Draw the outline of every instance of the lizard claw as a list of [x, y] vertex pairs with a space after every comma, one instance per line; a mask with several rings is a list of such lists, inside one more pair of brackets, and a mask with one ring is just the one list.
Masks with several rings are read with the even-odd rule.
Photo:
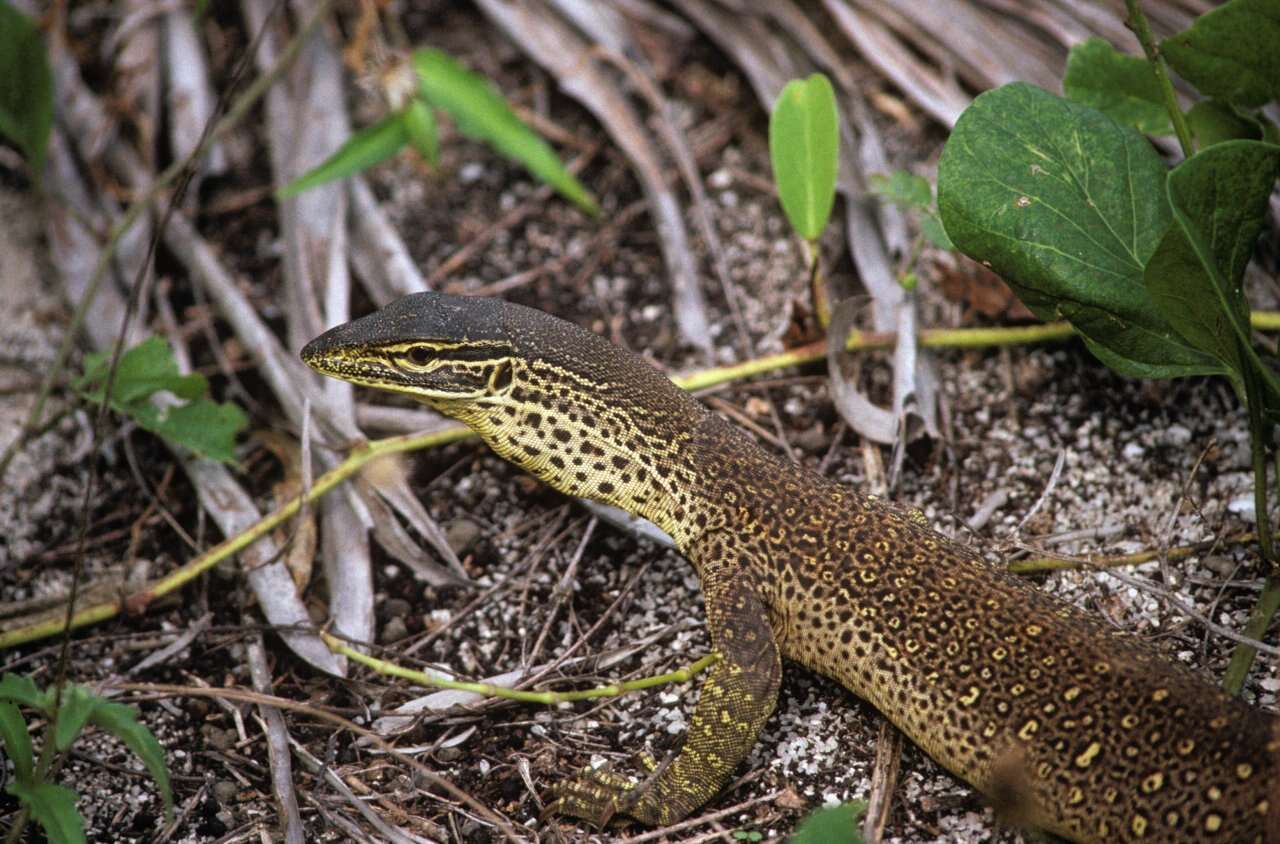
[[[612, 770], [587, 767], [575, 778], [551, 788], [555, 799], [548, 805], [544, 815], [552, 813], [579, 818], [601, 829], [617, 814], [624, 814], [648, 824], [661, 822], [661, 809], [654, 802], [648, 788], [649, 781], [635, 782], [631, 778]], [[650, 775], [658, 769], [657, 763], [646, 753], [637, 755], [641, 766]]]

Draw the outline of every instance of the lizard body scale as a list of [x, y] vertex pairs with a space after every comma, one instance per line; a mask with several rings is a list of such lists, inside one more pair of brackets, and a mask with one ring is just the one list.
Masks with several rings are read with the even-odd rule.
[[597, 336], [536, 310], [492, 300], [424, 293], [405, 297], [362, 319], [331, 329], [302, 350], [305, 362], [326, 375], [411, 396], [469, 425], [496, 452], [564, 493], [600, 500], [648, 518], [672, 536], [701, 579], [711, 643], [721, 659], [709, 670], [681, 752], [641, 790], [613, 773], [590, 773], [560, 793], [558, 811], [600, 824], [619, 811], [651, 824], [671, 824], [715, 796], [750, 750], [776, 702], [783, 657], [832, 677], [871, 703], [943, 766], [989, 795], [1008, 797], [1020, 820], [1079, 841], [1280, 841], [1280, 720], [1245, 705], [1133, 637], [1023, 582], [905, 512], [769, 454], [640, 359]]

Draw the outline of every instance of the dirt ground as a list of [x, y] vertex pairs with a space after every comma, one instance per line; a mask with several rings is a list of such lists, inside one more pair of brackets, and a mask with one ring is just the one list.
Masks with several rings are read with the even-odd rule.
[[[1246, 418], [1225, 383], [1202, 379], [1140, 384], [1110, 374], [1076, 342], [1057, 346], [937, 353], [945, 437], [911, 445], [894, 497], [921, 508], [940, 529], [1012, 557], [1031, 547], [1068, 555], [1114, 554], [1178, 546], [1248, 530], [1252, 516]], [[600, 622], [580, 656], [629, 655], [576, 669], [575, 687], [655, 674], [690, 664], [709, 649], [696, 579], [679, 555], [611, 529], [471, 441], [412, 456], [414, 487], [476, 580], [476, 589], [427, 588], [391, 557], [379, 554], [375, 573], [382, 657], [408, 665], [442, 665], [480, 679], [552, 659]], [[537, 201], [528, 176], [478, 144], [447, 135], [436, 173], [404, 156], [373, 171], [374, 185], [428, 276], [477, 233], [525, 202], [537, 204], [440, 285], [451, 292], [482, 293], [522, 270], [549, 268], [503, 296], [556, 313], [644, 355], [673, 373], [697, 370], [704, 361], [677, 342], [661, 256], [646, 217], [608, 232], [559, 200]], [[604, 702], [546, 707], [490, 703], [422, 718], [394, 741], [533, 841], [611, 841], [646, 833], [626, 824], [597, 832], [542, 814], [547, 787], [589, 763], [625, 764], [641, 749], [661, 759], [681, 737], [697, 696], [692, 687], [671, 686]], [[252, 706], [204, 698], [167, 696], [137, 701], [143, 718], [169, 752], [180, 822], [160, 836], [159, 800], [134, 759], [98, 734], [78, 746], [62, 776], [79, 790], [92, 841], [273, 841], [278, 827], [262, 729]], [[733, 278], [746, 295], [745, 320], [755, 355], [779, 350], [802, 334], [807, 292], [799, 255], [768, 184], [765, 120], [741, 77], [705, 44], [693, 46], [678, 91], [688, 126], [714, 128], [700, 158]], [[666, 841], [777, 839], [816, 806], [867, 796], [882, 724], [875, 710], [832, 683], [789, 665], [778, 708], [735, 783]], [[249, 688], [246, 649], [260, 619], [238, 571], [226, 566], [199, 580], [175, 600], [89, 629], [74, 637], [71, 676], [88, 685], [111, 679]], [[58, 593], [68, 583], [90, 451], [88, 413], [58, 397], [60, 421], [26, 446], [0, 489], [0, 603], [15, 604]], [[367, 809], [428, 840], [497, 841], [491, 825], [414, 777], [411, 768], [303, 714], [288, 714], [291, 737], [301, 746], [294, 773], [310, 841], [384, 840], [381, 832], [302, 760], [302, 751], [339, 774]], [[203, 519], [183, 475], [150, 436], [114, 421], [98, 457], [100, 480], [91, 506], [87, 571], [95, 583], [161, 574], [194, 554], [136, 485], [127, 452], [174, 519], [204, 548], [221, 538]], [[56, 298], [33, 199], [14, 181], [0, 195], [0, 448], [9, 443], [53, 354], [70, 309]], [[815, 365], [713, 390], [704, 398], [764, 431], [764, 442], [844, 483], [867, 484], [866, 450], [832, 410], [824, 368]], [[1037, 576], [1038, 585], [1156, 643], [1165, 653], [1220, 679], [1231, 645], [1158, 596], [1092, 570]], [[977, 795], [905, 741], [885, 841], [1018, 841], [1021, 833], [1002, 829]], [[1255, 548], [1222, 544], [1201, 555], [1123, 569], [1227, 628], [1241, 629], [1261, 584]], [[475, 38], [484, 18], [461, 9], [433, 22], [430, 40], [489, 75], [519, 103], [546, 99], [551, 118], [585, 149], [603, 138], [592, 120], [497, 36]], [[348, 682], [320, 675], [266, 635], [276, 694], [330, 709], [364, 725], [421, 692], [358, 670]], [[247, 208], [202, 214], [197, 221], [267, 314], [279, 275], [270, 199]], [[582, 175], [611, 217], [641, 197], [624, 159], [604, 148]], [[921, 270], [923, 325], [952, 325], [985, 319], [938, 290], [949, 271], [928, 255]], [[883, 115], [896, 164], [928, 175], [943, 138], [925, 127], [901, 127]], [[0, 654], [0, 668], [50, 681], [58, 645], [51, 640]], [[707, 280], [719, 359], [740, 358], [722, 290]], [[243, 473], [266, 509], [277, 470], [259, 448], [244, 446]], [[1263, 657], [1249, 677], [1245, 699], [1274, 712], [1280, 672]], [[205, 185], [202, 206], [266, 178], [260, 168]], [[135, 666], [197, 625], [203, 628], [186, 646], [135, 673]], [[317, 619], [324, 619], [328, 595], [318, 577], [306, 595]], [[868, 378], [884, 381], [885, 358], [866, 355]], [[965, 524], [989, 502], [999, 503], [976, 532]], [[833, 268], [848, 281], [854, 271], [846, 254]], [[0, 815], [14, 812], [14, 800], [0, 795]], [[257, 414], [253, 426], [270, 429], [278, 421]]]

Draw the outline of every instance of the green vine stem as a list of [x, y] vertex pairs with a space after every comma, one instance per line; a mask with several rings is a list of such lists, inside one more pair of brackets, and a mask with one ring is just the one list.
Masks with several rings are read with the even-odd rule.
[[1176, 135], [1185, 158], [1190, 158], [1194, 153], [1194, 145], [1184, 116], [1178, 104], [1165, 62], [1160, 54], [1146, 18], [1141, 10], [1139, 0], [1126, 0], [1127, 17], [1125, 22], [1139, 42], [1160, 86], [1167, 109]]
[[[310, 504], [376, 460], [406, 452], [439, 447], [475, 436], [464, 425], [449, 425], [434, 431], [397, 436], [360, 444], [340, 464], [315, 480], [311, 488], [237, 535], [229, 537], [138, 592], [119, 599], [78, 608], [68, 623], [72, 630], [111, 619], [123, 612], [142, 612], [152, 602], [180, 588], [280, 526], [297, 514], [304, 501]], [[1065, 340], [1074, 334], [1068, 323], [1062, 322], [1026, 326], [981, 328], [927, 329], [920, 333], [920, 345], [931, 348], [973, 349]], [[826, 358], [826, 342], [820, 340], [788, 351], [734, 365], [713, 368], [672, 379], [676, 384], [690, 391], [702, 390], [788, 367], [821, 362]], [[57, 617], [0, 633], [0, 650], [60, 634], [69, 626], [62, 615]], [[851, 332], [845, 346], [851, 350], [890, 349], [896, 340], [895, 333]], [[1256, 312], [1252, 314], [1253, 328], [1260, 330], [1280, 331], [1280, 312]], [[1035, 561], [1021, 561], [1023, 567]]]
[[1186, 545], [1170, 548], [1165, 552], [1150, 550], [1128, 554], [1081, 560], [1048, 556], [1012, 561], [1007, 566], [1007, 570], [1016, 574], [1032, 574], [1066, 570], [1079, 570], [1113, 568], [1142, 564], [1163, 558], [1171, 562], [1188, 558], [1216, 547], [1248, 545], [1258, 540], [1255, 532], [1244, 532], [1220, 539], [1211, 539]]
[[502, 698], [522, 702], [548, 705], [618, 696], [671, 683], [687, 683], [698, 673], [714, 664], [719, 659], [717, 654], [708, 654], [690, 665], [672, 672], [588, 689], [569, 691], [536, 691], [520, 690], [489, 684], [455, 680], [407, 668], [394, 663], [369, 656], [353, 648], [331, 634], [322, 631], [319, 636], [332, 651], [384, 675], [402, 678], [422, 687], [463, 691], [486, 697]]
[[[1276, 574], [1276, 558], [1268, 505], [1268, 475], [1267, 444], [1272, 427], [1264, 417], [1262, 402], [1263, 391], [1253, 368], [1244, 367], [1246, 400], [1250, 431], [1251, 459], [1254, 478], [1254, 504], [1260, 551], [1269, 576], [1246, 625], [1248, 638], [1260, 640], [1280, 605], [1280, 581]], [[1240, 643], [1234, 649], [1223, 679], [1223, 688], [1232, 695], [1239, 694], [1257, 653], [1254, 647]], [[1280, 466], [1277, 466], [1277, 481], [1280, 482]]]
[[[1280, 577], [1270, 576], [1265, 581], [1263, 590], [1241, 634], [1247, 638], [1260, 641], [1269, 627], [1272, 619], [1280, 608]], [[1239, 643], [1234, 650], [1223, 679], [1223, 688], [1230, 694], [1235, 695], [1239, 694], [1256, 655], [1256, 648]]]

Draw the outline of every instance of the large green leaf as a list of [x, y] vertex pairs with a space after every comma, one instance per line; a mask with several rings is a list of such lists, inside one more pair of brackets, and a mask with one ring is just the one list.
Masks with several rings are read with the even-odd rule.
[[1242, 114], [1229, 104], [1209, 99], [1197, 101], [1188, 111], [1186, 115], [1187, 124], [1198, 146], [1202, 148], [1226, 141], [1240, 139], [1262, 139], [1263, 127], [1259, 120]]
[[1171, 134], [1172, 128], [1159, 83], [1149, 62], [1120, 52], [1104, 39], [1092, 37], [1071, 47], [1063, 81], [1064, 94], [1071, 100], [1096, 109], [1122, 124], [1134, 127], [1144, 133], [1158, 135]]
[[825, 75], [814, 74], [804, 80], [791, 80], [782, 90], [771, 113], [769, 127], [769, 145], [774, 177], [783, 209], [792, 227], [804, 239], [813, 241], [820, 235], [829, 218], [834, 200], [838, 161], [839, 130], [834, 90]]
[[277, 191], [278, 198], [287, 199], [317, 185], [349, 176], [369, 168], [392, 156], [410, 141], [403, 113], [396, 112], [369, 126], [356, 132], [326, 160]]
[[163, 749], [151, 731], [139, 722], [133, 709], [127, 706], [99, 699], [89, 715], [90, 722], [118, 738], [136, 755], [140, 758], [157, 784], [164, 802], [167, 816], [172, 814], [173, 797]]
[[942, 222], [959, 250], [997, 271], [1031, 310], [1044, 320], [1069, 319], [1108, 366], [1135, 377], [1166, 377], [1223, 372], [1222, 364], [1181, 338], [1155, 308], [1143, 280], [1143, 268], [1172, 221], [1164, 188], [1166, 168], [1144, 137], [1094, 109], [1058, 97], [1026, 83], [1014, 83], [982, 94], [961, 116], [943, 152], [939, 167], [939, 205]]
[[425, 48], [414, 51], [413, 63], [419, 78], [421, 94], [428, 103], [448, 113], [463, 134], [490, 144], [502, 154], [521, 163], [535, 176], [590, 214], [597, 216], [599, 209], [590, 193], [569, 173], [546, 142], [521, 121], [503, 98], [486, 79], [468, 70], [445, 53], [435, 49]]
[[7, 790], [19, 799], [43, 829], [51, 844], [84, 844], [85, 838], [82, 820], [76, 808], [77, 793], [68, 788], [48, 783], [27, 783], [16, 781], [8, 785]]
[[0, 135], [9, 138], [23, 151], [37, 181], [41, 178], [53, 119], [53, 88], [52, 75], [42, 35], [32, 21], [4, 0], [0, 0]]
[[1247, 107], [1257, 107], [1280, 96], [1280, 0], [1232, 0], [1196, 19], [1190, 28], [1163, 40], [1159, 49], [1170, 65], [1204, 94]]
[[1258, 382], [1270, 392], [1274, 405], [1280, 397], [1280, 381], [1252, 349], [1248, 306], [1241, 283], [1255, 243], [1265, 224], [1269, 198], [1280, 169], [1280, 146], [1249, 140], [1235, 140], [1210, 146], [1179, 165], [1169, 174], [1167, 190], [1175, 221], [1146, 268], [1145, 280], [1157, 306], [1182, 337], [1226, 364], [1238, 389], [1244, 388], [1244, 366], [1255, 367]]
[[3, 740], [5, 755], [13, 762], [17, 779], [22, 782], [31, 782], [34, 762], [32, 745], [25, 720], [15, 705], [7, 701], [0, 701], [0, 740]]

